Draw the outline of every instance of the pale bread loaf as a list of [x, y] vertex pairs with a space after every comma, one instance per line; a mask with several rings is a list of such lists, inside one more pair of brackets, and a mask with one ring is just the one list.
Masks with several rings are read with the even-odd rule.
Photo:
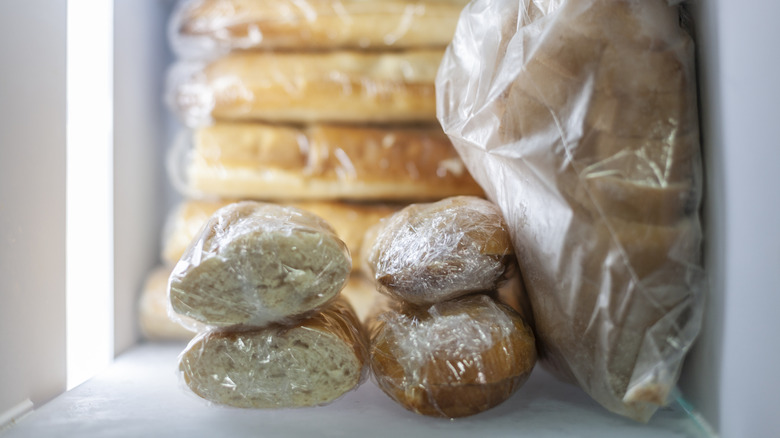
[[215, 212], [175, 266], [170, 278], [169, 297], [172, 308], [175, 312], [213, 327], [236, 325], [260, 326], [275, 322], [283, 322], [318, 309], [336, 297], [346, 282], [351, 268], [351, 259], [347, 247], [335, 234], [330, 226], [316, 215], [295, 208], [247, 201], [227, 205]]
[[240, 331], [223, 330], [204, 332], [194, 339], [180, 357], [179, 366], [184, 381], [192, 391], [201, 397], [214, 403], [244, 408], [279, 408], [313, 406], [329, 403], [356, 387], [365, 380], [367, 359], [366, 345], [367, 341], [355, 314], [345, 299], [337, 299], [317, 313], [291, 326], [276, 325]]

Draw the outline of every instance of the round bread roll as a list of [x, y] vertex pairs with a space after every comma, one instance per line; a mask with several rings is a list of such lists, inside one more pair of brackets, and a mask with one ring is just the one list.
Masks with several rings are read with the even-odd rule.
[[216, 211], [173, 269], [169, 283], [169, 300], [173, 311], [213, 327], [221, 327], [239, 324], [261, 326], [274, 322], [283, 322], [319, 308], [331, 301], [344, 286], [351, 270], [351, 258], [347, 247], [336, 235], [328, 224], [317, 216], [299, 209], [248, 201], [228, 205]]
[[491, 408], [505, 401], [526, 381], [537, 360], [534, 335], [519, 315], [507, 306], [483, 294], [476, 294], [422, 308], [395, 304], [397, 309], [387, 311], [372, 319], [370, 357], [373, 374], [378, 386], [388, 395], [405, 408], [423, 415], [452, 418], [473, 415]]
[[494, 204], [484, 199], [470, 196], [458, 196], [427, 204], [413, 204], [383, 220], [373, 229], [368, 230], [364, 243], [370, 245], [362, 251], [366, 258], [365, 269], [376, 280], [378, 291], [414, 304], [429, 304], [446, 300], [474, 292], [495, 289], [503, 279], [508, 265], [514, 262], [514, 253], [507, 227], [499, 211]]
[[365, 380], [367, 359], [367, 340], [350, 305], [344, 299], [337, 299], [315, 315], [292, 326], [277, 325], [243, 331], [220, 330], [203, 333], [194, 339], [180, 357], [179, 366], [184, 382], [197, 395], [214, 403], [244, 408], [278, 408], [322, 405], [331, 402], [356, 387]]

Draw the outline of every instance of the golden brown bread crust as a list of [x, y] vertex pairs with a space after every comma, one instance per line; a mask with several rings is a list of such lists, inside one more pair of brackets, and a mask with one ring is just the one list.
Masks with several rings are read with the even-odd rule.
[[[180, 357], [179, 366], [184, 382], [198, 395], [214, 403], [246, 408], [277, 408], [322, 405], [332, 401], [365, 381], [368, 358], [367, 350], [368, 340], [353, 310], [345, 299], [338, 298], [319, 312], [306, 319], [289, 326], [275, 325], [244, 330], [220, 330], [203, 333], [190, 344]], [[232, 385], [224, 385], [227, 380]]]
[[535, 340], [531, 330], [513, 310], [485, 295], [477, 294], [437, 304], [429, 308], [421, 308], [390, 301], [391, 309], [383, 312], [370, 322], [371, 345], [370, 350], [371, 368], [378, 386], [389, 396], [407, 409], [423, 415], [454, 418], [477, 414], [493, 407], [508, 399], [528, 378], [536, 362]]
[[306, 0], [303, 8], [299, 2], [288, 0], [201, 0], [188, 3], [174, 15], [173, 45], [194, 53], [225, 52], [238, 49], [312, 50], [346, 48], [382, 50], [427, 47], [444, 47], [450, 42], [461, 10], [468, 0], [391, 0], [375, 1], [353, 0]]
[[321, 200], [382, 201], [433, 200], [455, 195], [482, 195], [482, 189], [472, 178], [447, 137], [439, 127], [378, 127], [318, 125], [301, 128], [277, 125], [220, 123], [209, 127], [197, 129], [194, 134], [194, 148], [185, 165], [187, 175], [185, 183], [191, 191], [206, 196], [271, 200]]
[[211, 121], [262, 121], [300, 123], [324, 122], [419, 123], [436, 121], [435, 110], [434, 80], [443, 54], [442, 49], [385, 53], [371, 53], [352, 51], [341, 51], [318, 53], [238, 53], [219, 58], [201, 69], [186, 63], [179, 64], [172, 69], [169, 83], [169, 100], [174, 110], [189, 124], [195, 126]]
[[[403, 206], [394, 204], [365, 204], [322, 201], [311, 201], [309, 202], [294, 202], [282, 204], [304, 210], [319, 216], [332, 226], [337, 235], [342, 239], [349, 249], [353, 259], [353, 270], [357, 269], [360, 259], [359, 255], [365, 231], [385, 217], [399, 210]], [[219, 209], [233, 202], [228, 200], [218, 201], [209, 201], [187, 200], [179, 204], [171, 213], [167, 220], [163, 246], [162, 258], [173, 265], [179, 260], [187, 247], [213, 213]]]
[[507, 225], [495, 204], [482, 198], [467, 196], [458, 196], [427, 204], [413, 204], [385, 219], [367, 232], [362, 255], [365, 259], [364, 266], [368, 275], [376, 280], [378, 290], [383, 293], [408, 302], [419, 304], [430, 304], [474, 292], [494, 290], [504, 281], [509, 266], [515, 262], [514, 251]]

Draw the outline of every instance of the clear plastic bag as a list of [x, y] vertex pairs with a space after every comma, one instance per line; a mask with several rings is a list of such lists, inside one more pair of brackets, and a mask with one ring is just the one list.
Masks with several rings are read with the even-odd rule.
[[181, 192], [191, 198], [255, 199], [287, 202], [293, 200], [337, 200], [387, 202], [392, 201], [432, 200], [454, 195], [482, 195], [482, 190], [467, 171], [451, 142], [438, 126], [386, 127], [317, 124], [300, 127], [254, 123], [222, 123], [185, 132], [171, 151], [168, 168], [170, 179]]
[[179, 2], [169, 24], [169, 40], [178, 56], [186, 58], [203, 58], [220, 56], [236, 50], [321, 50], [344, 49], [391, 50], [426, 47], [445, 47], [451, 40], [460, 11], [469, 0], [387, 0], [377, 1], [355, 0], [189, 0]]
[[475, 0], [465, 9], [437, 77], [438, 117], [473, 175], [501, 210], [509, 226], [532, 307], [544, 365], [561, 377], [578, 384], [607, 409], [644, 422], [670, 397], [685, 354], [700, 330], [704, 289], [699, 211], [702, 194], [702, 168], [698, 135], [693, 40], [680, 23], [679, 8], [663, 0]]

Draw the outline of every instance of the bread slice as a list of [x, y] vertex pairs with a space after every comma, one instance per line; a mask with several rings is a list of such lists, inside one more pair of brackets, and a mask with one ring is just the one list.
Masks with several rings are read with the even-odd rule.
[[366, 259], [365, 266], [370, 276], [376, 280], [378, 291], [408, 302], [418, 304], [429, 304], [453, 298], [474, 292], [494, 290], [505, 278], [508, 266], [514, 262], [514, 253], [508, 228], [495, 204], [481, 198], [460, 195], [432, 203], [411, 205], [383, 220], [373, 229], [368, 231], [362, 254]]
[[[344, 241], [352, 256], [353, 262], [353, 270], [357, 269], [360, 251], [366, 230], [383, 218], [392, 214], [401, 208], [406, 204], [362, 203], [352, 203], [333, 201], [308, 201], [306, 202], [286, 202], [279, 204], [301, 209], [320, 217], [332, 226], [337, 236]], [[212, 201], [187, 199], [183, 201], [171, 211], [166, 221], [161, 256], [164, 261], [173, 265], [181, 258], [188, 246], [211, 216], [220, 208], [235, 202], [227, 200]]]
[[171, 68], [167, 85], [168, 101], [173, 110], [190, 126], [200, 126], [215, 121], [264, 121], [297, 123], [326, 122], [419, 123], [436, 121], [434, 82], [444, 49], [421, 50], [379, 53], [351, 51], [340, 51], [316, 53], [280, 52], [235, 53], [220, 58], [206, 65], [182, 61]]
[[246, 201], [228, 205], [215, 212], [175, 266], [170, 278], [169, 297], [173, 311], [214, 327], [221, 327], [239, 324], [260, 326], [275, 322], [287, 321], [321, 307], [336, 297], [348, 279], [352, 264], [348, 249], [325, 221], [310, 213], [290, 207]]
[[352, 309], [344, 299], [337, 299], [318, 313], [292, 326], [277, 325], [242, 331], [223, 330], [204, 332], [192, 341], [179, 358], [179, 366], [184, 382], [197, 395], [214, 403], [244, 408], [279, 408], [313, 406], [329, 403], [356, 387], [365, 380], [367, 367], [366, 338]]
[[[143, 338], [152, 341], [189, 341], [195, 336], [195, 332], [205, 328], [195, 321], [183, 316], [177, 315], [175, 320], [168, 314], [168, 297], [167, 292], [168, 280], [172, 270], [172, 266], [160, 265], [151, 270], [147, 275], [138, 302], [138, 322]], [[184, 324], [180, 324], [178, 320], [184, 320]], [[193, 328], [192, 332], [187, 327]]]
[[450, 42], [461, 10], [468, 0], [388, 0], [376, 1], [354, 0], [307, 0], [305, 6], [290, 0], [197, 0], [186, 2], [173, 14], [171, 41], [176, 52], [184, 56], [199, 56], [221, 54], [236, 50], [268, 49], [279, 50], [329, 50], [343, 48], [381, 50], [394, 50], [424, 47], [444, 47]]
[[423, 415], [452, 418], [473, 415], [489, 409], [505, 401], [527, 380], [537, 360], [534, 335], [518, 314], [508, 307], [483, 294], [476, 294], [422, 308], [397, 304], [371, 321], [371, 369], [378, 386], [389, 396], [405, 408]]

